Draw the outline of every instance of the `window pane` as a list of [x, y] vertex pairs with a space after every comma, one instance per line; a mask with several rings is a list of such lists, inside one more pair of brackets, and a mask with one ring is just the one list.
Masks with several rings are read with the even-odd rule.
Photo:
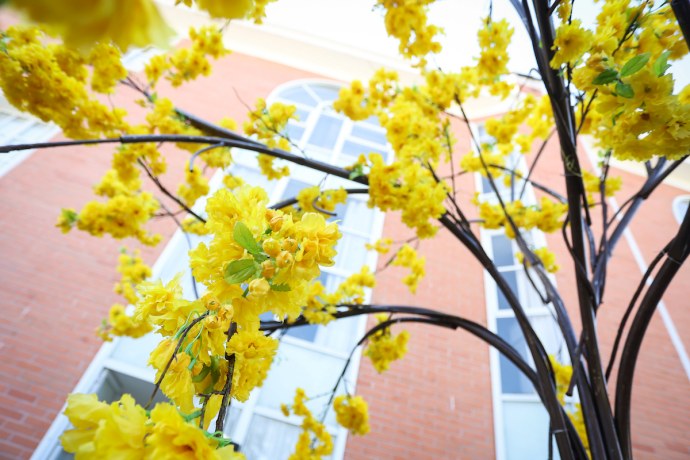
[[[506, 271], [501, 273], [506, 281], [510, 286], [513, 293], [517, 295], [518, 291], [516, 271]], [[499, 310], [507, 310], [511, 309], [510, 305], [506, 298], [500, 289], [496, 288], [497, 294], [497, 298], [498, 306]]]
[[367, 252], [365, 245], [368, 241], [368, 239], [351, 235], [344, 234], [336, 246], [337, 254], [335, 261], [337, 267], [349, 271], [358, 272], [366, 261]]
[[493, 252], [493, 259], [496, 265], [499, 266], [515, 265], [515, 260], [513, 255], [512, 242], [506, 235], [496, 235], [491, 237], [491, 241]]
[[310, 184], [300, 181], [294, 179], [290, 179], [284, 191], [281, 199], [295, 198], [302, 189], [310, 187]]
[[[512, 394], [530, 394], [535, 392], [531, 383], [522, 373], [518, 368], [502, 355], [500, 355], [500, 367], [502, 392]], [[497, 321], [497, 334], [510, 344], [524, 357], [526, 356], [526, 344], [516, 319], [514, 318], [499, 318]]]
[[[507, 460], [538, 459], [548, 459], [548, 431], [549, 421], [548, 414], [541, 403], [535, 402], [523, 402], [503, 401], [505, 451]], [[553, 449], [555, 454], [554, 459], [559, 459], [557, 449]]]
[[[255, 186], [259, 186], [263, 188], [270, 197], [276, 183], [275, 181], [269, 181], [259, 170], [238, 164], [234, 164], [230, 169], [230, 173], [241, 178], [249, 184]], [[242, 153], [238, 152], [234, 155], [241, 155]]]
[[311, 90], [315, 93], [325, 102], [331, 102], [338, 98], [340, 88], [338, 87], [327, 85], [310, 85], [309, 88]]
[[[264, 383], [259, 396], [258, 402], [260, 406], [279, 410], [282, 403], [291, 403], [294, 397], [295, 388], [300, 387], [311, 397], [327, 393], [331, 390], [341, 372], [345, 362], [344, 358], [335, 357], [292, 343], [282, 342], [267, 378]], [[320, 414], [327, 400], [327, 396], [324, 398], [314, 399], [307, 404], [315, 414]], [[331, 409], [327, 418], [327, 423], [334, 423], [334, 417]]]
[[263, 460], [280, 460], [287, 459], [292, 453], [300, 433], [301, 429], [297, 426], [271, 419], [258, 415], [253, 415], [251, 422], [250, 427], [244, 442], [240, 447], [240, 451], [245, 454], [248, 459]]
[[291, 122], [288, 122], [285, 132], [290, 140], [296, 143], [300, 141], [306, 129]]
[[298, 118], [298, 121], [302, 122], [306, 122], [309, 116], [310, 112], [310, 111], [304, 109], [298, 108], [297, 109], [295, 113]]
[[341, 128], [343, 123], [343, 119], [328, 115], [321, 115], [317, 122], [313, 132], [309, 141], [309, 144], [327, 149], [332, 149], [335, 145]]
[[310, 107], [314, 107], [317, 105], [317, 101], [301, 86], [297, 86], [285, 90], [280, 93], [279, 97], [287, 100], [300, 103]]
[[387, 155], [383, 152], [374, 148], [349, 140], [344, 142], [342, 150], [342, 153], [352, 157], [356, 160], [360, 154], [364, 154], [368, 156], [369, 153], [377, 153], [381, 154], [385, 159]]
[[313, 325], [308, 325], [295, 327], [288, 329], [285, 335], [289, 336], [310, 342], [314, 342], [316, 335], [318, 327], [317, 325]]
[[385, 132], [369, 129], [359, 124], [354, 124], [352, 131], [352, 135], [365, 140], [383, 145], [386, 145], [387, 143]]
[[481, 178], [482, 186], [482, 193], [489, 193], [493, 192], [493, 190], [491, 186], [491, 184], [487, 177], [484, 177], [482, 174]]
[[371, 229], [374, 217], [374, 210], [369, 208], [366, 203], [366, 202], [354, 199], [349, 199], [344, 215], [343, 222], [343, 227], [368, 233]]

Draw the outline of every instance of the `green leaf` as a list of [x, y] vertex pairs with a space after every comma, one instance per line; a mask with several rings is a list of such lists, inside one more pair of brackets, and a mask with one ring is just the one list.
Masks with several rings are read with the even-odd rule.
[[240, 259], [232, 262], [228, 264], [225, 270], [224, 275], [225, 280], [230, 284], [238, 284], [245, 281], [254, 275], [259, 268], [259, 265], [252, 259]]
[[199, 374], [193, 377], [192, 380], [194, 383], [198, 383], [204, 380], [205, 377], [209, 374], [211, 370], [211, 366], [204, 366]]
[[621, 82], [618, 82], [616, 86], [616, 92], [619, 96], [627, 98], [631, 98], [634, 96], [634, 92], [632, 86], [628, 84], [625, 84]]
[[272, 291], [285, 292], [291, 291], [291, 289], [289, 285], [285, 283], [281, 284], [272, 284], [271, 287]]
[[184, 420], [188, 422], [197, 418], [201, 416], [202, 411], [200, 410], [198, 410], [196, 411], [186, 415], [183, 415]]
[[610, 83], [618, 79], [618, 72], [614, 69], [606, 69], [601, 72], [598, 76], [594, 78], [593, 83], [595, 85], [601, 85]]
[[636, 56], [627, 61], [623, 66], [620, 71], [620, 77], [626, 77], [632, 75], [642, 69], [649, 60], [651, 54], [647, 52]]
[[657, 59], [652, 66], [653, 71], [657, 77], [663, 76], [670, 66], [667, 61], [670, 54], [670, 50], [665, 50]]
[[363, 165], [359, 164], [358, 164], [353, 167], [353, 168], [348, 177], [351, 180], [364, 175], [363, 169]]
[[259, 264], [269, 259], [269, 258], [266, 254], [262, 253], [257, 253], [259, 254], [253, 254], [254, 260]]
[[233, 236], [236, 242], [245, 249], [251, 254], [255, 254], [260, 253], [262, 249], [260, 245], [257, 243], [248, 227], [242, 222], [238, 221], [235, 225], [234, 229]]

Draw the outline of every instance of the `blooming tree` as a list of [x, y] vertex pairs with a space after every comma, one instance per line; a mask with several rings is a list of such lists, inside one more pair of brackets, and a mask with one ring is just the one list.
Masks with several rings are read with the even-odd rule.
[[[620, 238], [641, 204], [690, 153], [690, 85], [676, 93], [668, 65], [688, 53], [690, 7], [688, 1], [614, 0], [604, 1], [591, 29], [572, 15], [572, 0], [511, 1], [531, 41], [538, 69], [518, 77], [509, 71], [508, 46], [515, 31], [507, 21], [483, 17], [476, 64], [451, 73], [429, 67], [426, 59], [441, 50], [442, 31], [426, 19], [430, 1], [371, 0], [384, 16], [387, 33], [398, 40], [400, 53], [416, 66], [425, 83], [412, 88], [401, 84], [396, 73], [382, 68], [366, 83], [355, 81], [343, 89], [333, 107], [354, 121], [377, 117], [396, 156], [389, 164], [379, 154], [364, 153], [346, 169], [310, 159], [292, 145], [284, 127], [295, 116], [295, 107], [258, 101], [241, 133], [231, 119], [214, 124], [181, 109], [155, 89], [162, 79], [177, 87], [211, 72], [211, 62], [227, 53], [222, 40], [224, 25], [190, 30], [190, 45], [150, 59], [141, 78], [127, 73], [120, 57], [129, 47], [166, 43], [171, 33], [151, 0], [99, 1], [94, 2], [33, 0], [8, 2], [42, 26], [15, 25], [0, 32], [0, 86], [11, 105], [59, 126], [70, 141], [0, 147], [0, 152], [88, 144], [114, 144], [112, 167], [94, 188], [97, 198], [79, 210], [63, 209], [57, 225], [66, 232], [75, 229], [95, 236], [134, 237], [145, 245], [157, 245], [161, 238], [147, 230], [148, 221], [164, 213], [186, 232], [209, 237], [189, 252], [194, 279], [205, 287], [204, 294], [185, 299], [179, 277], [166, 284], [148, 279], [152, 273], [136, 252], [120, 254], [118, 292], [134, 309], [116, 303], [98, 333], [107, 341], [114, 336], [140, 337], [154, 331], [163, 337], [148, 361], [157, 372], [154, 395], [161, 390], [171, 402], [141, 407], [128, 395], [110, 404], [86, 394], [70, 394], [65, 412], [74, 427], [62, 435], [63, 448], [81, 458], [245, 458], [221, 432], [232, 400], [243, 401], [264, 381], [278, 347], [277, 331], [374, 313], [379, 321], [358, 342], [379, 373], [405, 355], [409, 333], [392, 331], [394, 324], [415, 323], [463, 330], [490, 344], [515, 365], [533, 385], [550, 418], [551, 441], [563, 459], [632, 459], [630, 428], [631, 388], [637, 355], [655, 307], [690, 251], [690, 218], [687, 213], [675, 237], [668, 241], [641, 280], [619, 329], [612, 360], [605, 366], [597, 343], [596, 314], [602, 303], [609, 262]], [[451, 233], [480, 263], [496, 283], [514, 313], [529, 349], [529, 360], [497, 334], [468, 319], [419, 306], [365, 305], [365, 290], [375, 286], [376, 276], [365, 267], [330, 293], [318, 280], [321, 267], [332, 266], [340, 233], [337, 223], [328, 221], [336, 206], [355, 194], [368, 194], [370, 207], [397, 212], [419, 240], [434, 238], [440, 228]], [[477, 237], [479, 229], [501, 229], [518, 244], [530, 281], [553, 307], [571, 365], [549, 356], [516, 295]], [[232, 148], [256, 152], [262, 173], [271, 181], [290, 174], [289, 162], [352, 181], [352, 189], [305, 188], [292, 199], [270, 206], [266, 192], [227, 172], [221, 188], [209, 195], [205, 213], [194, 212], [193, 205], [211, 190], [204, 169], [223, 171], [232, 163]], [[547, 273], [559, 269], [553, 252], [531, 245], [525, 234], [534, 228], [549, 233], [561, 231], [572, 256], [573, 265], [582, 332], [574, 330], [563, 299]], [[473, 137], [473, 152], [457, 155], [450, 121], [469, 122], [465, 102], [484, 93], [515, 102], [502, 117], [485, 121], [490, 143]], [[316, 459], [331, 453], [334, 445], [322, 421], [305, 406], [309, 396], [298, 389], [293, 402], [282, 409], [304, 419], [292, 459]], [[620, 179], [608, 175], [611, 158], [643, 161], [648, 174], [642, 186], [612, 214], [606, 199], [620, 188]], [[382, 239], [368, 248], [389, 256], [389, 263], [410, 270], [404, 281], [413, 293], [425, 273], [424, 260], [411, 244]], [[260, 24], [268, 0], [181, 0], [222, 19], [252, 18]], [[548, 139], [559, 138], [566, 196], [531, 180]], [[339, 424], [360, 436], [369, 432], [367, 405], [361, 396], [335, 394], [330, 399]], [[162, 185], [168, 162], [158, 147], [166, 142], [190, 153], [183, 183], [174, 191]], [[497, 200], [458, 201], [455, 177], [466, 172], [482, 174]], [[123, 109], [102, 102], [120, 84], [136, 90], [146, 111], [145, 121], [134, 123]], [[602, 152], [598, 172], [584, 169], [577, 146], [581, 134], [593, 136]], [[176, 204], [176, 209], [165, 208], [157, 196], [141, 188], [146, 180]], [[527, 206], [522, 199], [526, 183], [541, 191], [540, 202]], [[619, 345], [623, 344], [615, 387], [606, 389]], [[517, 155], [530, 159], [527, 171], [519, 170], [509, 159]], [[526, 78], [544, 91], [523, 91]], [[627, 335], [622, 334], [629, 316], [632, 320]], [[472, 207], [480, 219], [467, 219]], [[580, 403], [566, 405], [566, 394]], [[275, 320], [260, 320], [269, 312]]]

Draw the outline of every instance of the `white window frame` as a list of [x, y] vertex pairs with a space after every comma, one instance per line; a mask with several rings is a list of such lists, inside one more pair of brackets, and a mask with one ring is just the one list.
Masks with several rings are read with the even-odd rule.
[[[494, 348], [490, 346], [490, 366], [491, 376], [495, 450], [497, 460], [507, 460], [507, 449], [505, 436], [504, 409], [504, 402], [517, 402], [542, 405], [537, 393], [525, 394], [503, 393], [502, 386], [500, 364], [500, 353]], [[512, 309], [499, 309], [496, 283], [485, 270], [484, 287], [486, 302], [487, 326], [491, 331], [498, 333], [497, 323], [500, 318], [515, 318]], [[552, 306], [544, 306], [523, 305], [525, 312], [529, 319], [555, 318], [555, 313]], [[480, 241], [493, 261], [492, 237], [496, 235], [506, 235], [502, 229], [490, 230], [481, 228], [480, 233]], [[483, 192], [483, 176], [478, 171], [474, 175], [480, 202], [487, 201], [494, 204], [499, 202], [493, 191]], [[546, 247], [546, 239], [544, 233], [535, 229], [522, 236], [529, 238], [535, 248]], [[537, 203], [532, 185], [527, 183], [521, 200], [526, 207]], [[528, 280], [518, 275], [517, 281], [519, 298], [528, 289], [533, 289]], [[473, 124], [469, 126], [480, 144], [485, 138], [485, 132], [482, 125]], [[513, 271], [517, 274], [524, 273], [524, 268], [516, 262], [514, 265], [499, 267], [498, 271]], [[525, 172], [527, 168], [523, 155], [510, 157], [518, 159], [517, 169]], [[522, 188], [522, 181], [516, 180], [515, 192], [519, 193]], [[555, 337], [563, 339], [554, 320]], [[551, 274], [547, 274], [552, 284], [556, 286], [556, 278]], [[511, 240], [514, 253], [518, 253], [515, 241]], [[528, 362], [533, 366], [532, 360], [527, 353]], [[559, 359], [564, 360], [567, 356], [559, 355]], [[501, 186], [497, 184], [498, 190], [502, 193]], [[558, 350], [561, 351], [564, 344], [562, 343]], [[476, 152], [473, 144], [471, 149]]]

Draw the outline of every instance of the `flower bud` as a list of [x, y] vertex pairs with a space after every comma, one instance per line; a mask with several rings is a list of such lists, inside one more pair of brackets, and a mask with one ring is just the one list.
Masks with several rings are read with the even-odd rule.
[[282, 249], [289, 252], [293, 253], [298, 249], [298, 245], [296, 240], [292, 238], [286, 238], [282, 243]]
[[272, 238], [269, 238], [264, 241], [262, 246], [265, 253], [274, 258], [280, 253], [280, 243], [276, 240]]
[[252, 280], [249, 284], [249, 294], [252, 296], [258, 297], [266, 295], [270, 290], [270, 286], [267, 280], [263, 278], [257, 278], [259, 279]]
[[289, 266], [293, 261], [293, 256], [287, 251], [282, 251], [279, 255], [276, 260], [276, 262], [279, 268], [283, 268]]
[[267, 260], [262, 263], [262, 277], [269, 279], [273, 277], [275, 273], [275, 265], [272, 261], [268, 260]]

